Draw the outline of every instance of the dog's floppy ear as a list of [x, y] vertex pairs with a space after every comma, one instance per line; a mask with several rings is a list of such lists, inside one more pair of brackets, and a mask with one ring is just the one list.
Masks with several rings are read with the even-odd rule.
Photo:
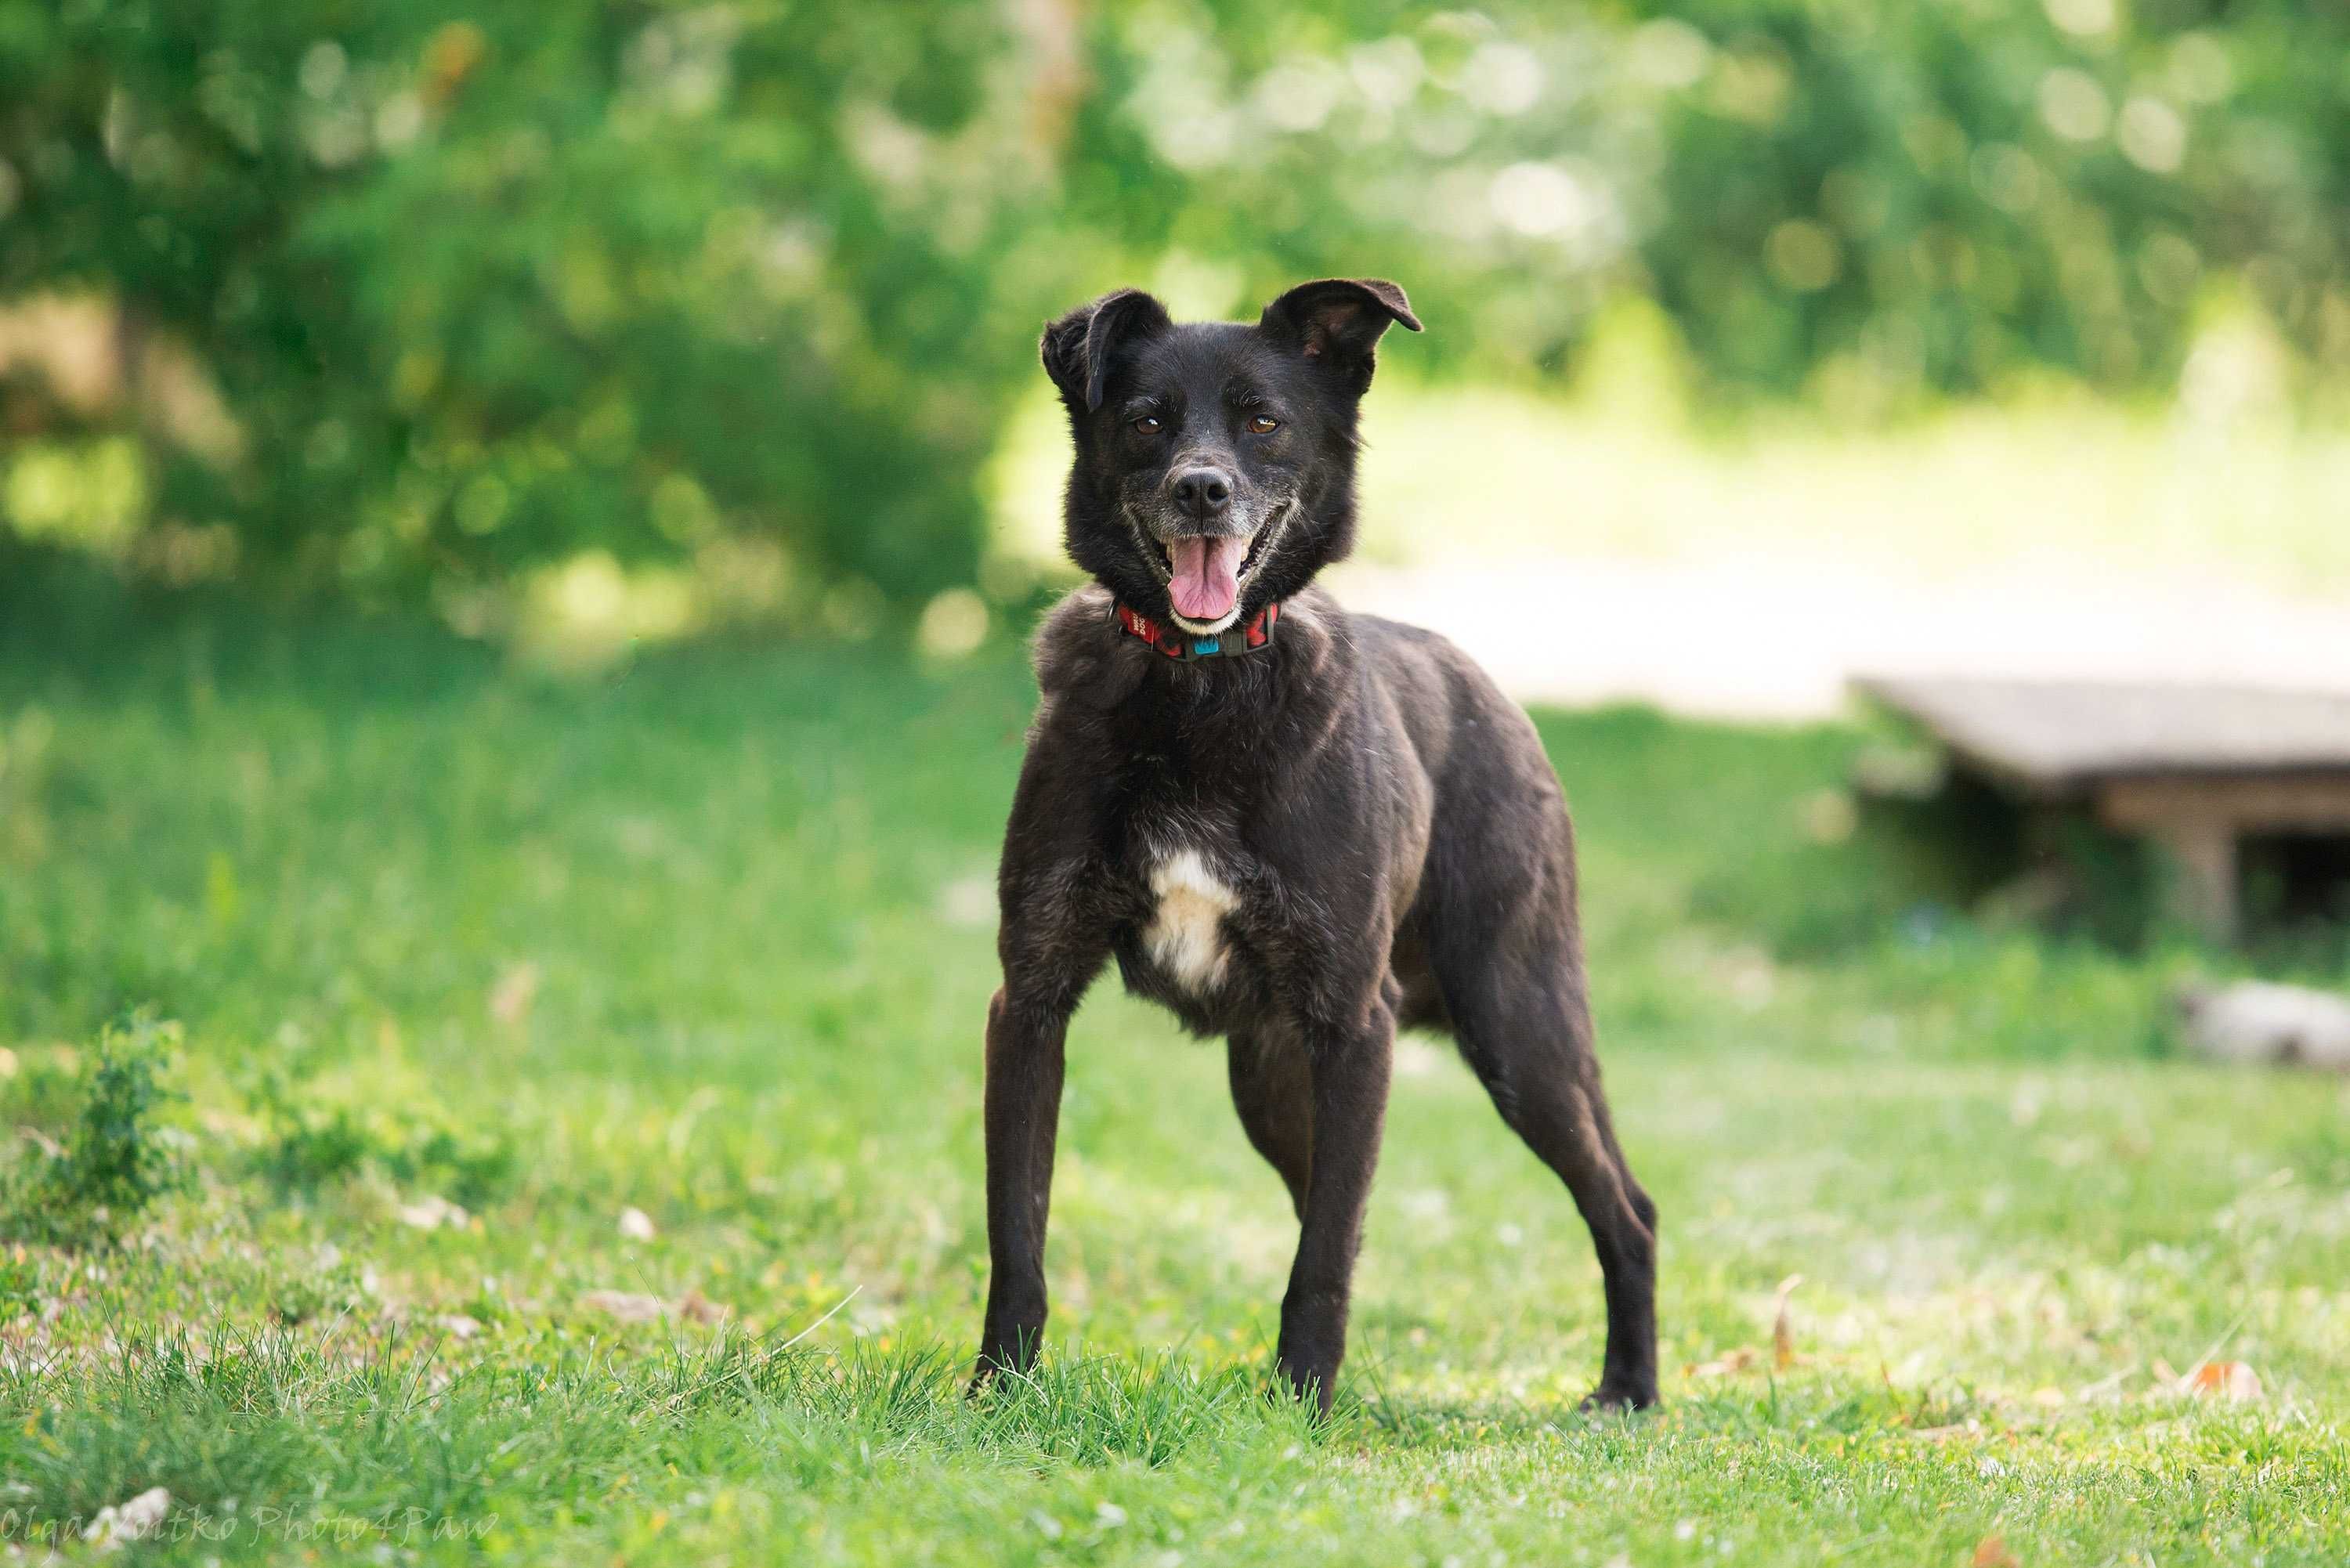
[[1391, 322], [1416, 332], [1423, 329], [1401, 287], [1384, 279], [1323, 279], [1296, 286], [1265, 306], [1260, 326], [1266, 333], [1294, 344], [1304, 356], [1322, 358], [1356, 371], [1367, 386], [1378, 342]]
[[1172, 327], [1171, 318], [1160, 302], [1146, 292], [1131, 288], [1112, 292], [1057, 319], [1046, 327], [1039, 348], [1043, 363], [1073, 413], [1081, 416], [1100, 408], [1111, 355], [1123, 344]]

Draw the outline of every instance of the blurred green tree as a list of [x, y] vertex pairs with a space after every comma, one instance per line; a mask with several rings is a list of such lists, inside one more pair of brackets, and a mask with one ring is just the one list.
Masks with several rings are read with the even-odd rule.
[[1075, 149], [1071, 197], [1139, 248], [1167, 246], [1244, 267], [1254, 280], [1333, 265], [1405, 277], [1437, 332], [1414, 355], [1565, 369], [1612, 299], [1653, 298], [1674, 320], [1711, 396], [1726, 400], [1825, 395], [1857, 409], [1896, 412], [1932, 395], [1994, 393], [2048, 370], [2115, 392], [2170, 386], [2212, 295], [2237, 286], [2272, 317], [2314, 381], [2350, 371], [2350, 10], [2263, 0], [2053, 0], [1920, 6], [1898, 0], [1625, 0], [1579, 10], [1504, 0], [1477, 10], [1333, 0], [1266, 17], [1247, 7], [1195, 2], [1096, 12], [1087, 38], [1098, 84]]
[[530, 567], [601, 550], [620, 564], [688, 564], [713, 595], [850, 623], [972, 576], [981, 544], [979, 474], [1046, 314], [1112, 285], [1180, 274], [1199, 303], [1241, 311], [1300, 274], [1377, 272], [1406, 280], [1433, 327], [1422, 362], [1545, 375], [1571, 369], [1609, 303], [1635, 296], [1662, 307], [1713, 404], [1810, 396], [1840, 413], [1888, 412], [2051, 371], [2112, 390], [2169, 387], [2215, 297], [2254, 301], [2313, 383], [2350, 371], [2350, 14], [2273, 0], [2053, 0], [1920, 6], [1896, 0], [1616, 0], [1575, 12], [1511, 0], [1475, 12], [1395, 0], [1313, 0], [1270, 14], [1222, 0], [928, 0], [899, 5], [625, 0], [549, 7], [518, 0], [0, 0], [0, 302], [72, 295], [102, 302], [114, 340], [114, 397], [76, 400], [0, 353], [0, 430], [16, 446], [105, 436], [142, 454], [133, 527], [230, 538], [245, 573], [361, 597], [435, 594], [455, 612]]
[[[349, 5], [340, 0], [22, 0], [0, 9], [0, 161], [11, 211], [0, 249], [0, 297], [83, 288], [114, 303], [122, 397], [97, 420], [172, 435], [142, 382], [163, 344], [199, 365], [234, 423], [216, 438], [153, 441], [152, 515], [233, 528], [246, 570], [344, 590], [452, 594], [592, 546], [627, 562], [701, 557], [723, 578], [906, 598], [972, 576], [982, 509], [973, 482], [1006, 389], [1029, 372], [1028, 318], [1006, 316], [995, 268], [1048, 165], [1015, 36], [993, 4], [862, 9], [854, 22], [813, 5]], [[19, 431], [91, 422], [20, 383], [11, 421]]]

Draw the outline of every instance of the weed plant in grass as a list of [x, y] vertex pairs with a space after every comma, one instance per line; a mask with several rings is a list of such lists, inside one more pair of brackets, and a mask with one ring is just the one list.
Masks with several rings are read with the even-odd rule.
[[181, 1184], [186, 1174], [159, 1115], [170, 1096], [160, 1082], [179, 1032], [141, 1015], [125, 1028], [102, 1030], [95, 1056], [86, 1066], [52, 1072], [45, 1082], [29, 1083], [28, 1108], [36, 1109], [67, 1097], [76, 1102], [61, 1141], [26, 1127], [23, 1135], [28, 1148], [9, 1169], [0, 1194], [0, 1220], [15, 1236], [69, 1246], [109, 1244], [139, 1221], [150, 1207]]
[[[1104, 986], [1074, 1027], [1049, 1268], [1056, 1314], [1037, 1376], [970, 1403], [960, 1396], [984, 1279], [977, 1041], [993, 970], [988, 878], [1032, 695], [1009, 650], [930, 667], [843, 649], [696, 648], [581, 683], [505, 670], [479, 650], [391, 623], [307, 627], [203, 608], [84, 625], [57, 616], [0, 615], [0, 1039], [14, 1054], [0, 1123], [59, 1138], [89, 1097], [48, 1066], [140, 1006], [184, 1032], [170, 1077], [192, 1185], [160, 1197], [110, 1249], [16, 1231], [0, 1251], [0, 1522], [28, 1544], [157, 1485], [174, 1501], [154, 1562], [308, 1560], [897, 1563], [1964, 1563], [1993, 1535], [2020, 1563], [2335, 1563], [2350, 1557], [2350, 1096], [2334, 1079], [2220, 1073], [2170, 1054], [2168, 988], [2233, 961], [2161, 941], [2137, 956], [1910, 909], [1880, 885], [1865, 844], [1814, 845], [1804, 826], [1866, 738], [1849, 730], [1741, 731], [1623, 711], [1539, 717], [1581, 825], [1596, 1002], [1622, 1136], [1661, 1205], [1665, 1407], [1634, 1421], [1575, 1415], [1600, 1354], [1598, 1282], [1580, 1220], [1439, 1041], [1403, 1041], [1338, 1417], [1319, 1430], [1263, 1390], [1295, 1222], [1229, 1111], [1221, 1058]], [[2193, 1398], [2174, 1379], [2207, 1358], [2250, 1364], [2259, 1399]]]

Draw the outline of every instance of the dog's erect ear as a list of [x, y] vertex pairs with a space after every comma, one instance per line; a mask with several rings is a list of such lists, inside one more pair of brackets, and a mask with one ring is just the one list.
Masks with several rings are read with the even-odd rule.
[[1104, 296], [1048, 325], [1039, 348], [1045, 367], [1074, 414], [1086, 414], [1100, 408], [1111, 356], [1122, 345], [1170, 328], [1173, 324], [1164, 306], [1155, 297], [1140, 290], [1124, 289]]
[[1323, 279], [1294, 287], [1266, 306], [1260, 324], [1263, 331], [1295, 344], [1304, 355], [1358, 369], [1367, 383], [1377, 344], [1390, 323], [1399, 323], [1415, 333], [1423, 329], [1401, 287], [1383, 279]]

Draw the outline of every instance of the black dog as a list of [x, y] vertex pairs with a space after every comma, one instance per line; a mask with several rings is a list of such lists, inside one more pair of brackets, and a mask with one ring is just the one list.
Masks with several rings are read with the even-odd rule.
[[1065, 495], [1067, 549], [1096, 581], [1056, 607], [1035, 646], [1042, 697], [1013, 807], [1000, 870], [1002, 984], [989, 1008], [984, 1115], [992, 1279], [974, 1390], [994, 1369], [1024, 1369], [1035, 1356], [1047, 1309], [1043, 1260], [1067, 1019], [1109, 957], [1130, 992], [1159, 1001], [1193, 1032], [1228, 1036], [1230, 1083], [1246, 1135], [1288, 1186], [1302, 1232], [1282, 1310], [1278, 1366], [1298, 1394], [1328, 1409], [1345, 1346], [1352, 1273], [1388, 1095], [1392, 1038], [1399, 1024], [1449, 1030], [1505, 1120], [1565, 1181], [1591, 1231], [1604, 1274], [1608, 1328], [1603, 1375], [1586, 1405], [1642, 1407], [1657, 1398], [1653, 1295], [1656, 1211], [1617, 1148], [1596, 1062], [1578, 931], [1572, 833], [1560, 789], [1530, 722], [1461, 652], [1430, 632], [1347, 612], [1311, 582], [1353, 544], [1358, 407], [1388, 324], [1420, 329], [1402, 290], [1382, 280], [1323, 280], [1290, 290], [1252, 324], [1176, 324], [1149, 294], [1115, 292], [1049, 326], [1041, 356], [1069, 412], [1076, 453]]

